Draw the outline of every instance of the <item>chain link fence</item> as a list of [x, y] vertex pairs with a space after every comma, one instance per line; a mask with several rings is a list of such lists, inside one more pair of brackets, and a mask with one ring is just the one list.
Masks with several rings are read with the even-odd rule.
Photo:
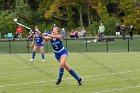
[[[126, 37], [125, 39], [120, 37], [116, 38], [112, 38], [114, 37], [110, 38], [105, 38], [104, 41], [98, 41], [98, 39], [96, 38], [89, 38], [73, 39], [64, 39], [63, 44], [66, 47], [69, 52], [118, 52], [122, 51], [126, 52], [133, 51], [140, 51], [140, 38], [136, 37], [138, 38], [133, 38], [133, 40], [130, 40], [132, 39]], [[31, 48], [27, 48], [27, 46], [31, 45], [32, 40], [0, 40], [0, 53], [31, 53], [32, 51], [32, 49]], [[46, 41], [45, 44], [44, 50], [45, 48], [45, 52], [49, 53], [47, 52], [53, 52], [53, 50], [51, 46], [49, 41]], [[39, 52], [39, 49], [36, 51]]]

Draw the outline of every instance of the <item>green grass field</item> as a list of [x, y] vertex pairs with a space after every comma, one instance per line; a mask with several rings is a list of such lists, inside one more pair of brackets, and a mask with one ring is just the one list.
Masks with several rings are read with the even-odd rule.
[[29, 62], [30, 57], [31, 59], [31, 54], [22, 53], [10, 54], [0, 54], [0, 93], [140, 93], [140, 53], [138, 52], [108, 52], [110, 53], [105, 52], [101, 52], [99, 53], [69, 53], [69, 57], [68, 61], [71, 66], [84, 80], [83, 86], [78, 86], [77, 82], [69, 73], [65, 71], [65, 74], [64, 74], [62, 83], [58, 86], [54, 84], [57, 78], [58, 72], [58, 64], [54, 57], [52, 53], [45, 54], [46, 62], [41, 62], [41, 56], [39, 53], [36, 55], [36, 59], [34, 63]]

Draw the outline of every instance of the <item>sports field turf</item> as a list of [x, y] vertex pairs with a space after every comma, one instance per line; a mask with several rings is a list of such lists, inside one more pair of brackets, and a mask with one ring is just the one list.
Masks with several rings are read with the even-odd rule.
[[94, 53], [69, 53], [69, 63], [71, 66], [84, 80], [83, 86], [78, 86], [77, 82], [69, 73], [65, 71], [63, 78], [64, 79], [61, 84], [57, 86], [54, 84], [57, 78], [58, 72], [58, 64], [54, 57], [52, 53], [45, 54], [45, 58], [46, 62], [41, 62], [41, 54], [38, 53], [36, 56], [36, 59], [34, 63], [29, 62], [29, 61], [31, 57], [31, 53], [29, 54], [25, 53], [9, 54], [0, 54], [0, 93], [140, 93], [140, 52], [104, 52], [96, 53], [98, 52]]

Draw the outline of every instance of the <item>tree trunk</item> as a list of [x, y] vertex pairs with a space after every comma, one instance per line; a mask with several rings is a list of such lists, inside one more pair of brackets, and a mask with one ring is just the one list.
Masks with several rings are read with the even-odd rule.
[[91, 23], [90, 14], [90, 0], [88, 0], [88, 27]]
[[82, 7], [81, 4], [79, 8], [80, 20], [80, 25], [83, 26], [82, 13]]
[[67, 9], [66, 7], [68, 15], [67, 16], [68, 21], [67, 26], [69, 30], [72, 30], [73, 26], [72, 17], [72, 10], [70, 4], [68, 7], [67, 5]]

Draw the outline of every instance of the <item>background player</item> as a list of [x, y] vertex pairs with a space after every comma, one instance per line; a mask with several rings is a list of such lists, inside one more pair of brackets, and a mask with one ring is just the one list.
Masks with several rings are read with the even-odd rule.
[[[46, 61], [44, 59], [44, 41], [37, 31], [39, 31], [38, 27], [36, 26], [34, 31], [35, 35], [34, 33], [33, 38], [32, 45], [30, 46], [33, 46], [32, 59], [29, 61], [34, 61], [37, 48], [38, 48], [39, 46], [40, 50], [42, 57], [42, 62]], [[34, 46], [35, 41], [36, 43]]]
[[54, 27], [52, 30], [52, 34], [47, 34], [49, 35], [45, 36], [42, 35], [43, 38], [47, 40], [50, 40], [50, 42], [54, 50], [54, 53], [56, 58], [59, 62], [60, 69], [59, 70], [59, 76], [55, 84], [58, 85], [61, 83], [63, 74], [64, 72], [64, 68], [78, 81], [79, 85], [82, 85], [82, 78], [81, 78], [76, 74], [74, 70], [71, 69], [67, 62], [68, 54], [67, 50], [65, 50], [67, 49], [63, 47], [62, 42], [62, 37], [59, 33], [60, 31], [58, 27]]

